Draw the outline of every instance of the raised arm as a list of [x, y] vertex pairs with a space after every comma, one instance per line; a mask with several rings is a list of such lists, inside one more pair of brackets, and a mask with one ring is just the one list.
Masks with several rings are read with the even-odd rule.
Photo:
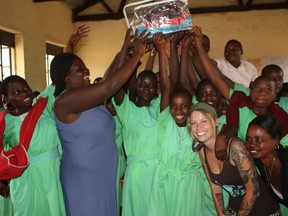
[[74, 48], [77, 43], [82, 37], [87, 36], [89, 31], [89, 27], [85, 24], [82, 23], [74, 30], [67, 43], [65, 49], [64, 47], [64, 52], [67, 53], [72, 53], [74, 52]]
[[[55, 103], [55, 112], [58, 118], [64, 122], [70, 122], [74, 120], [80, 115], [80, 113], [93, 107], [98, 104], [100, 104], [107, 99], [116, 93], [125, 83], [129, 78], [133, 72], [139, 61], [145, 52], [146, 45], [150, 34], [145, 35], [147, 31], [145, 31], [138, 37], [136, 34], [134, 45], [134, 56], [129, 59], [124, 65], [112, 74], [107, 79], [102, 82], [96, 84], [92, 84], [87, 86], [78, 88], [74, 88], [62, 93], [58, 98]], [[74, 102], [77, 100], [77, 103]]]
[[238, 215], [250, 215], [250, 213], [253, 208], [257, 198], [260, 194], [257, 174], [255, 165], [253, 160], [250, 155], [250, 154], [246, 149], [244, 142], [237, 138], [236, 138], [232, 140], [230, 147], [230, 160], [233, 165], [234, 162], [234, 164], [237, 168], [240, 175], [245, 186], [246, 192], [242, 200], [240, 208], [237, 214]]
[[205, 51], [203, 45], [203, 38], [201, 28], [197, 26], [194, 26], [191, 31], [193, 33], [194, 37], [194, 44], [197, 49], [200, 59], [207, 76], [211, 81], [218, 89], [225, 99], [228, 100], [230, 99], [230, 88], [228, 84], [222, 79], [219, 73], [219, 71], [215, 64], [213, 64], [213, 63]]
[[149, 46], [149, 55], [145, 68], [145, 70], [151, 70], [152, 72], [153, 68], [155, 59], [157, 52], [157, 51], [154, 46], [153, 43], [150, 43]]
[[161, 33], [159, 33], [153, 36], [153, 42], [156, 49], [158, 53], [159, 65], [160, 88], [161, 92], [161, 98], [160, 111], [162, 111], [167, 107], [169, 106], [170, 86], [171, 88], [170, 81], [167, 69], [167, 57], [165, 51], [165, 43], [166, 41], [164, 35]]
[[180, 70], [178, 50], [177, 49], [180, 42], [184, 36], [184, 32], [179, 32], [175, 33], [169, 37], [170, 43], [170, 56], [169, 61], [170, 73], [171, 93], [174, 89], [178, 88], [179, 82], [179, 74]]
[[[194, 86], [196, 90], [196, 88], [198, 84], [198, 81], [189, 79], [191, 78], [189, 74], [190, 71], [192, 73], [193, 68], [189, 68], [192, 67], [193, 67], [190, 56], [190, 47], [192, 44], [193, 38], [192, 34], [186, 34], [183, 39], [182, 42], [182, 49], [180, 65], [180, 83], [181, 87], [187, 89], [193, 96], [193, 92]], [[194, 73], [194, 74], [196, 78], [195, 71]], [[192, 76], [194, 75], [192, 74], [191, 74]], [[195, 86], [192, 85], [194, 84]]]

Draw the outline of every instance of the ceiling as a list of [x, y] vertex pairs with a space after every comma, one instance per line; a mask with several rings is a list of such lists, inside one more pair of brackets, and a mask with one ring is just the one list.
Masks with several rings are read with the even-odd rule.
[[[72, 22], [83, 21], [90, 21], [111, 20], [115, 20], [123, 18], [123, 7], [128, 4], [134, 2], [138, 2], [138, 0], [31, 0], [35, 3], [40, 4], [44, 4], [49, 1], [59, 1], [71, 8], [72, 12]], [[238, 11], [258, 10], [262, 10], [283, 9], [283, 8], [288, 9], [288, 0], [186, 0], [191, 14], [208, 13], [216, 13]]]

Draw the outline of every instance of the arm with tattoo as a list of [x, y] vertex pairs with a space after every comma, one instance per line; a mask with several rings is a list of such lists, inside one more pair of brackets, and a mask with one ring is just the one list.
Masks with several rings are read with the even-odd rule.
[[249, 215], [254, 205], [257, 198], [260, 194], [257, 174], [256, 169], [254, 162], [249, 153], [246, 149], [244, 142], [236, 138], [231, 142], [230, 151], [230, 162], [236, 166], [238, 170], [244, 184], [245, 184], [246, 192], [244, 196], [239, 210], [237, 214], [238, 215]]

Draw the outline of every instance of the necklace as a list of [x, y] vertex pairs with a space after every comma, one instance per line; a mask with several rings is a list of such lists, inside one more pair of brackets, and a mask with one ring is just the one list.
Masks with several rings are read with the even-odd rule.
[[268, 169], [264, 164], [264, 168], [265, 176], [268, 182], [270, 182], [272, 176], [274, 165], [274, 163], [276, 159], [276, 153], [275, 151], [272, 161], [270, 168], [271, 166], [269, 177], [268, 174]]

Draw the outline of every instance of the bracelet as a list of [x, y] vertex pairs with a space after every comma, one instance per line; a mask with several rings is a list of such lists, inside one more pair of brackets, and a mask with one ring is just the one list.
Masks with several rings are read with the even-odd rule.
[[151, 51], [151, 52], [150, 56], [154, 56], [155, 54], [155, 49], [154, 47]]

